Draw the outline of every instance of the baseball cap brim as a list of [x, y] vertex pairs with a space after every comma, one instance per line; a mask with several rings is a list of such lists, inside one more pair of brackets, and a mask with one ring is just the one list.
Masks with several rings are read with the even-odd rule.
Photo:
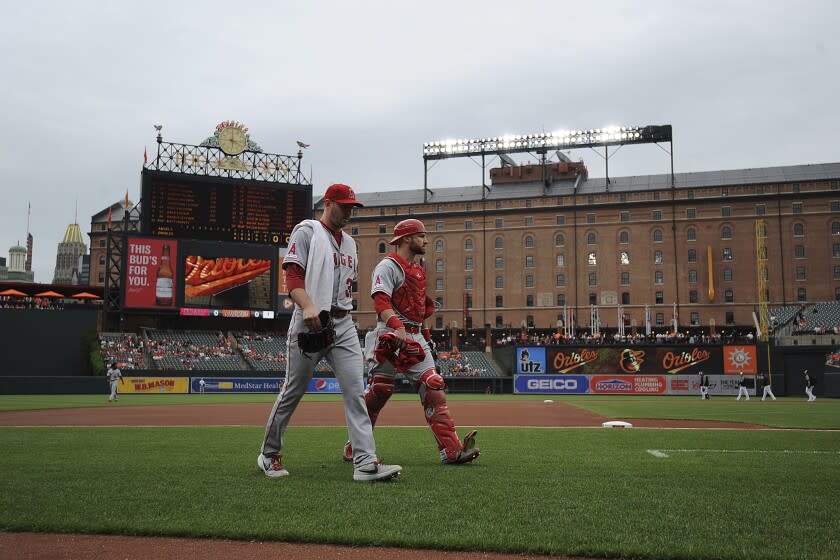
[[358, 201], [359, 200], [353, 199], [340, 199], [336, 200], [330, 199], [325, 199], [328, 200], [332, 200], [332, 201], [340, 204], [356, 206], [357, 207], [363, 207], [363, 204]]

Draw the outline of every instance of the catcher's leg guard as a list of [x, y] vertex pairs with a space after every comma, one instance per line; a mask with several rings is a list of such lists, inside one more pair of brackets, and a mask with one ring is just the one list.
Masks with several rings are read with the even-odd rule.
[[448, 408], [445, 394], [443, 390], [445, 383], [442, 377], [434, 370], [428, 370], [420, 376], [420, 383], [419, 390], [421, 402], [424, 408], [426, 420], [430, 427], [438, 443], [442, 463], [448, 464], [466, 463], [478, 457], [480, 451], [475, 445], [474, 439], [476, 431], [469, 432], [463, 443], [459, 440], [454, 423]]
[[[394, 384], [395, 380], [393, 377], [378, 375], [373, 375], [364, 396], [368, 414], [371, 421], [371, 425], [374, 426], [380, 412], [394, 392]], [[353, 452], [351, 444], [347, 441], [344, 447], [342, 457], [344, 461], [351, 462], [353, 459]]]

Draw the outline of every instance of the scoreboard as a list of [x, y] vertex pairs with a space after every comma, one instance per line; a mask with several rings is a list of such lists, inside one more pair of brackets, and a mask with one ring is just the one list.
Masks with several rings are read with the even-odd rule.
[[264, 244], [286, 247], [293, 226], [302, 220], [313, 217], [311, 186], [271, 183], [246, 179], [231, 179], [146, 170], [142, 174], [142, 199], [141, 230], [149, 235], [187, 239]]

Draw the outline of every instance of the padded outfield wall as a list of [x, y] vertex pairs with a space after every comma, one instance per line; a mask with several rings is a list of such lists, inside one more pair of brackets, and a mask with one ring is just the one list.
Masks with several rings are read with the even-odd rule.
[[0, 376], [6, 377], [19, 376], [23, 377], [38, 376], [77, 376], [89, 374], [90, 368], [90, 359], [84, 346], [83, 340], [84, 334], [97, 330], [98, 308], [91, 308], [56, 310], [24, 309], [0, 309], [0, 354], [3, 366], [0, 370]]
[[682, 395], [699, 394], [699, 371], [709, 376], [711, 394], [728, 395], [738, 393], [737, 373], [744, 373], [751, 392], [755, 391], [755, 374], [766, 370], [766, 359], [762, 360], [757, 347], [749, 344], [704, 346], [663, 344], [648, 346], [597, 345], [583, 346], [516, 346], [513, 369], [515, 373], [514, 392], [519, 393], [541, 393]]

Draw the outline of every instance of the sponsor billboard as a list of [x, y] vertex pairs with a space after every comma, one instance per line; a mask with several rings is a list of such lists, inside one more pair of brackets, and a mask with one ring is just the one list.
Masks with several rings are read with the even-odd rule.
[[310, 382], [306, 392], [311, 393], [341, 393], [341, 390], [337, 378], [313, 378]]
[[737, 374], [741, 373], [748, 374], [757, 374], [757, 368], [756, 347], [751, 345], [723, 345], [723, 372], [726, 374]]
[[587, 393], [589, 385], [588, 377], [580, 375], [515, 375], [514, 390], [515, 393], [552, 394], [580, 394]]
[[[666, 377], [668, 384], [667, 394], [672, 395], [696, 395], [699, 399], [700, 391], [700, 375], [689, 376], [685, 375], [679, 375]], [[707, 375], [709, 386], [709, 392], [710, 396], [721, 395], [737, 395], [738, 391], [738, 379], [725, 375]], [[755, 394], [755, 390], [752, 386], [752, 375], [747, 380], [749, 385], [748, 390], [751, 394]]]
[[546, 347], [516, 347], [516, 373], [524, 374], [531, 373], [546, 373]]
[[190, 379], [190, 392], [195, 393], [200, 393], [200, 380], [204, 378], [205, 384], [205, 393], [279, 393], [286, 379], [277, 377], [263, 378], [200, 377], [194, 377]]
[[123, 377], [118, 389], [120, 393], [189, 393], [189, 379], [181, 377], [136, 377], [129, 376]]
[[[286, 378], [272, 377], [265, 378], [261, 377], [252, 378], [240, 377], [191, 377], [190, 382], [190, 393], [200, 393], [200, 380], [205, 379], [205, 393], [279, 393]], [[340, 387], [336, 378], [313, 378], [310, 382], [307, 389], [307, 393], [341, 393]]]
[[[708, 372], [723, 372], [723, 349], [719, 346], [670, 345], [663, 345], [638, 347], [606, 346], [587, 347], [583, 346], [551, 346], [543, 348], [525, 347], [517, 347], [517, 373], [543, 373], [565, 375], [571, 374], [606, 375], [690, 375], [702, 370]], [[521, 355], [527, 349], [529, 361], [533, 362], [537, 351], [545, 350], [545, 367], [539, 371], [523, 371], [523, 365], [529, 362], [522, 360]], [[752, 363], [754, 368], [755, 346], [745, 346], [745, 351], [752, 352]]]
[[198, 241], [182, 241], [180, 245], [182, 257], [178, 262], [183, 281], [183, 288], [179, 293], [182, 297], [182, 307], [219, 310], [222, 317], [249, 317], [252, 310], [274, 310], [275, 301], [277, 249], [272, 246], [240, 243], [213, 243]]
[[128, 237], [125, 249], [126, 264], [123, 268], [124, 308], [150, 308], [164, 310], [171, 310], [177, 307], [177, 291], [180, 284], [177, 269], [179, 247], [177, 241], [173, 239], [137, 237]]
[[591, 393], [602, 394], [664, 394], [667, 390], [666, 376], [654, 376], [646, 375], [626, 376], [618, 375], [614, 376], [604, 375], [592, 375], [589, 380]]

